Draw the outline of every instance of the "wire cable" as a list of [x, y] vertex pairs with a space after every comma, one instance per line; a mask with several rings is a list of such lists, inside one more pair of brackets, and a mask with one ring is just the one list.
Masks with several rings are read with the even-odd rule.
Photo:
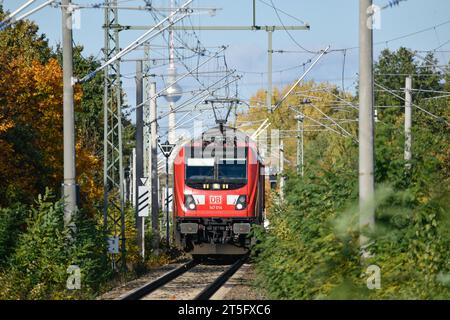
[[311, 54], [318, 54], [321, 52], [319, 51], [313, 51], [308, 49], [304, 47], [299, 43], [295, 40], [295, 39], [287, 29], [282, 20], [279, 14], [279, 9], [274, 5], [273, 0], [270, 0], [270, 1], [278, 19], [280, 22], [284, 30], [292, 41], [300, 48], [305, 51]]

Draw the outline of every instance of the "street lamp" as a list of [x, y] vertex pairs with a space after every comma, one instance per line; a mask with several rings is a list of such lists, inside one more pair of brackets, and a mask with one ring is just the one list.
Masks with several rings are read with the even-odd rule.
[[158, 142], [158, 145], [161, 151], [165, 157], [166, 159], [166, 213], [166, 238], [167, 246], [169, 247], [170, 240], [169, 229], [169, 158], [173, 150], [176, 145], [175, 144], [171, 144], [166, 140], [167, 141], [162, 144]]

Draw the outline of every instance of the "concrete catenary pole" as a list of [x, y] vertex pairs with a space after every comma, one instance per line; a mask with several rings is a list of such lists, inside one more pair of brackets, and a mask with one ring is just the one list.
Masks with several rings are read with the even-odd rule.
[[151, 155], [150, 153], [151, 167], [150, 169], [151, 173], [151, 217], [152, 223], [153, 245], [153, 249], [158, 250], [159, 246], [159, 215], [158, 192], [158, 162], [157, 153], [158, 143], [157, 124], [156, 120], [157, 114], [156, 87], [156, 83], [151, 81], [150, 86], [150, 97], [154, 97], [150, 101], [150, 115]]
[[137, 205], [136, 200], [137, 202], [137, 198], [136, 196], [137, 190], [136, 185], [137, 187], [136, 178], [136, 148], [133, 148], [132, 151], [131, 168], [133, 169], [129, 170], [132, 172], [131, 177], [131, 190], [132, 188], [131, 194], [132, 192], [131, 200], [133, 207], [136, 207]]
[[[374, 151], [373, 94], [373, 50], [372, 13], [372, 0], [360, 0], [359, 15], [359, 114], [359, 198], [360, 230], [367, 228], [372, 228], [374, 225]], [[361, 247], [364, 255], [366, 251], [364, 249], [367, 244], [367, 238], [361, 235], [360, 240]]]
[[300, 150], [300, 123], [299, 116], [296, 116], [297, 122], [297, 158], [296, 168], [298, 176], [300, 173], [300, 163], [301, 159]]
[[412, 153], [411, 149], [412, 145], [412, 135], [411, 131], [412, 125], [412, 77], [408, 76], [405, 80], [405, 134], [404, 159], [406, 163], [406, 167], [407, 169], [411, 167], [411, 163], [410, 162], [412, 157]]
[[304, 118], [303, 114], [300, 114], [295, 117], [297, 121], [297, 174], [301, 175], [302, 177], [304, 174], [304, 128], [303, 124]]
[[267, 29], [268, 41], [268, 55], [267, 76], [267, 88], [266, 101], [267, 107], [269, 111], [272, 110], [272, 58], [273, 54], [272, 41], [273, 29]]
[[280, 145], [279, 157], [280, 165], [279, 163], [280, 181], [280, 198], [283, 202], [284, 196], [284, 187], [285, 183], [284, 178], [284, 144], [283, 140], [281, 140]]
[[304, 161], [304, 117], [302, 116], [300, 132], [301, 138], [301, 175], [303, 178], [304, 174], [304, 166], [305, 168]]
[[[73, 69], [72, 25], [71, 0], [63, 0], [61, 8], [62, 12], [62, 33], [63, 55], [63, 119], [64, 153], [64, 171], [63, 194], [65, 200], [64, 221], [66, 226], [72, 223], [73, 216], [77, 210], [77, 192], [75, 162], [75, 135], [74, 112], [74, 95], [73, 84], [74, 86]], [[75, 227], [73, 224], [71, 227]]]
[[168, 249], [170, 246], [170, 237], [169, 228], [170, 224], [169, 213], [169, 157], [166, 157], [166, 187], [165, 185], [166, 193], [165, 199], [166, 215], [166, 243]]
[[[138, 187], [143, 185], [141, 179], [144, 177], [143, 174], [143, 108], [141, 107], [136, 109], [136, 134], [135, 138], [136, 142], [136, 162], [135, 166], [136, 170], [135, 174], [136, 178], [136, 186], [136, 190], [140, 189]], [[136, 61], [136, 106], [141, 105], [143, 101], [143, 64], [141, 60]], [[144, 256], [144, 227], [145, 221], [144, 217], [139, 217], [138, 205], [136, 205], [135, 208], [136, 223], [137, 233], [137, 239], [140, 252], [142, 257]], [[136, 204], [139, 204], [138, 199], [139, 195], [137, 191], [135, 195], [136, 200]]]

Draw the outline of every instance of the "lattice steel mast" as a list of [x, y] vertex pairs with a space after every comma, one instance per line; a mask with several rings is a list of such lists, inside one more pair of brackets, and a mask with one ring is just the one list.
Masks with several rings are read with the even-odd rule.
[[[125, 252], [125, 230], [124, 207], [124, 188], [123, 183], [124, 179], [122, 145], [122, 120], [121, 102], [120, 59], [119, 59], [104, 69], [104, 185], [104, 225], [107, 233], [110, 238], [110, 251], [112, 258], [112, 266], [114, 270], [119, 265], [122, 269], [126, 269]], [[120, 52], [119, 39], [119, 30], [113, 27], [118, 25], [118, 17], [117, 0], [110, 0], [105, 2], [104, 49], [105, 62]]]

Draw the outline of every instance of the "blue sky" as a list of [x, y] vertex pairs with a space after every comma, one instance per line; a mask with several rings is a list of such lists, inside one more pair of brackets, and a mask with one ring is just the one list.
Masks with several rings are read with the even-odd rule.
[[[375, 46], [375, 58], [383, 48], [397, 49], [401, 45], [417, 50], [432, 50], [449, 40], [450, 30], [450, 23], [413, 36], [394, 41], [385, 41], [433, 26], [450, 20], [450, 0], [407, 0], [394, 7], [381, 11], [381, 29], [374, 31], [374, 42], [384, 42]], [[275, 6], [310, 24], [311, 31], [291, 31], [291, 35], [304, 47], [310, 50], [318, 50], [330, 44], [332, 49], [358, 46], [358, 0], [273, 0]], [[239, 71], [249, 71], [255, 73], [241, 73], [245, 76], [239, 83], [239, 90], [241, 98], [249, 98], [260, 86], [266, 86], [267, 46], [267, 34], [262, 31], [203, 31], [196, 33], [204, 46], [229, 45], [226, 56], [228, 66]], [[194, 0], [193, 6], [221, 8], [214, 17], [204, 14], [191, 16], [191, 23], [205, 25], [250, 25], [252, 21], [252, 0]], [[74, 42], [84, 45], [86, 55], [98, 56], [103, 45], [103, 9], [86, 9], [81, 12], [81, 28], [74, 31]], [[343, 52], [327, 54], [306, 78], [321, 81], [328, 81], [341, 85], [343, 62]], [[30, 17], [39, 25], [40, 31], [46, 34], [53, 46], [61, 41], [60, 10], [55, 8], [46, 8]], [[273, 66], [274, 71], [300, 65], [314, 55], [307, 53], [291, 52], [293, 53], [274, 53]], [[257, 25], [281, 25], [274, 10], [263, 2], [270, 4], [270, 0], [256, 0], [257, 10], [256, 19]], [[346, 57], [344, 85], [350, 91], [355, 83], [358, 66], [358, 49], [346, 51]], [[155, 22], [149, 12], [124, 10], [120, 12], [119, 20], [121, 24], [147, 25]], [[133, 105], [135, 100], [133, 74], [136, 65], [125, 61], [122, 66], [123, 81], [128, 104]], [[286, 50], [297, 51], [301, 50], [289, 37], [284, 30], [274, 32], [273, 41], [274, 50]], [[273, 76], [274, 86], [284, 85], [296, 79], [303, 71], [302, 66], [283, 72], [274, 72]], [[121, 46], [124, 47], [145, 31], [122, 31], [121, 36]], [[3, 0], [4, 6], [8, 11], [16, 8], [26, 0]], [[297, 25], [301, 22], [279, 12], [285, 25]], [[445, 64], [450, 58], [449, 52], [440, 52], [436, 56]], [[153, 0], [153, 6], [167, 7], [169, 1]], [[118, 1], [124, 5], [143, 5], [143, 1]], [[104, 2], [99, 0], [78, 0], [74, 3], [87, 4]], [[382, 6], [387, 4], [388, 0], [377, 0], [373, 3]], [[137, 51], [128, 57], [143, 57], [142, 51]], [[194, 84], [187, 80], [181, 84], [189, 88]], [[163, 82], [157, 78], [157, 89], [163, 88]], [[164, 73], [164, 68], [156, 68], [151, 72]], [[450, 50], [450, 42], [438, 50]], [[154, 56], [162, 57], [167, 54], [162, 51]], [[159, 44], [165, 43], [160, 39], [152, 43]], [[188, 42], [194, 39], [192, 35], [187, 37]], [[180, 73], [184, 72], [183, 68], [179, 67]], [[164, 109], [164, 100], [160, 106]]]

